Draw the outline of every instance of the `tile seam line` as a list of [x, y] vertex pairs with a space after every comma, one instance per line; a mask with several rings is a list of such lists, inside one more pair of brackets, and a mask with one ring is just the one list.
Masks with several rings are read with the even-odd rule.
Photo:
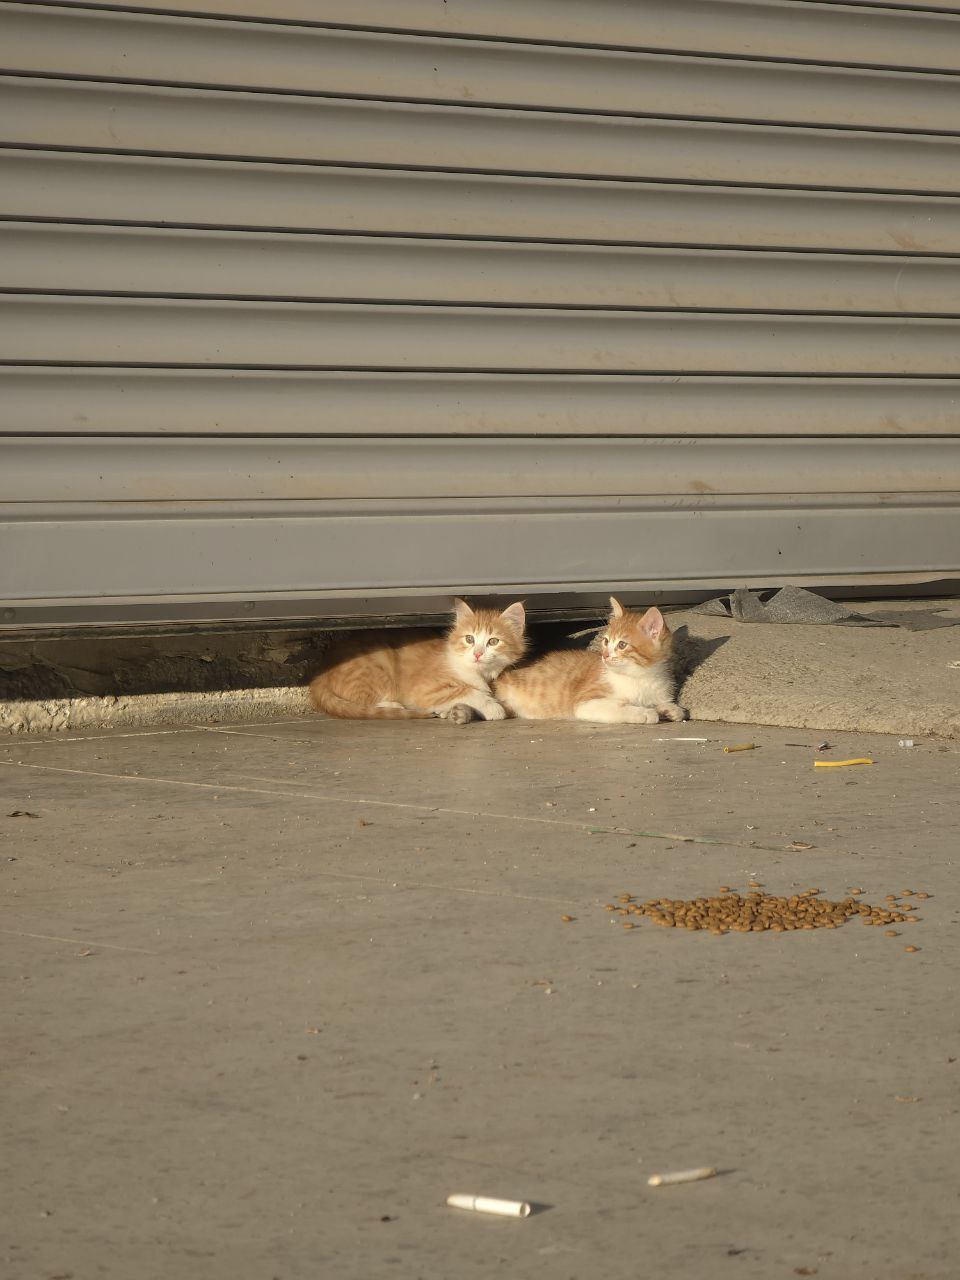
[[[178, 728], [163, 730], [150, 730], [58, 739], [48, 738], [29, 740], [18, 740], [15, 745], [18, 749], [22, 747], [39, 747], [53, 745], [64, 745], [75, 742], [99, 741], [109, 738], [120, 738], [125, 739], [138, 737], [174, 735], [200, 731], [194, 728]], [[4, 747], [10, 748], [13, 744], [2, 743]], [[6, 761], [2, 763], [13, 763]]]
[[231, 784], [204, 783], [146, 775], [124, 774], [78, 769], [27, 762], [2, 761], [2, 766], [117, 780], [179, 786], [210, 791], [265, 795], [288, 799], [302, 799], [316, 802], [371, 806], [491, 820], [512, 821], [577, 830], [585, 835], [602, 834], [628, 836], [634, 838], [737, 848], [752, 852], [789, 852], [788, 846], [771, 846], [752, 844], [712, 837], [694, 836], [663, 832], [642, 832], [620, 827], [600, 827], [578, 822], [510, 814], [344, 796], [334, 796], [327, 793], [283, 791], [275, 789], [240, 787]]
[[145, 955], [157, 955], [158, 953], [139, 948], [80, 938], [70, 938], [57, 935], [48, 935], [19, 930], [15, 930], [0, 928], [0, 935], [4, 935], [25, 938], [62, 942], [74, 945], [82, 945], [86, 946]]
[[[114, 732], [74, 736], [34, 738], [12, 737], [8, 743], [0, 739], [0, 746], [8, 748], [57, 746], [81, 742], [97, 741], [155, 736], [166, 736], [215, 731], [211, 725], [194, 725], [179, 728], [144, 730], [118, 733]], [[299, 722], [285, 719], [248, 723], [252, 729]], [[1, 763], [15, 763], [7, 761]]]

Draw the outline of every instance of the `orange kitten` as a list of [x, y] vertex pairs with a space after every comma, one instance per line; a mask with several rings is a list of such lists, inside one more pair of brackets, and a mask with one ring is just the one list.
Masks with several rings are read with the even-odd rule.
[[323, 668], [310, 684], [310, 698], [317, 709], [333, 717], [359, 719], [418, 719], [442, 716], [462, 725], [477, 715], [486, 720], [504, 719], [506, 713], [490, 692], [490, 682], [524, 654], [525, 611], [519, 601], [501, 612], [485, 609], [475, 610], [458, 598], [453, 626], [444, 636], [421, 631], [395, 630], [350, 634], [337, 641], [323, 657]]
[[511, 715], [523, 719], [576, 719], [594, 722], [654, 724], [660, 719], [682, 720], [685, 714], [675, 702], [675, 682], [671, 667], [671, 634], [659, 610], [651, 607], [642, 615], [625, 609], [611, 596], [611, 613], [607, 627], [598, 638], [598, 649], [554, 651], [528, 665], [505, 673], [494, 682], [494, 693]]

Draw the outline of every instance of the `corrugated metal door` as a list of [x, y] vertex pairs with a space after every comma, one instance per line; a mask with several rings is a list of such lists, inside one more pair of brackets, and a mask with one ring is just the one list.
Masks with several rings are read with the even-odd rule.
[[0, 7], [2, 174], [0, 255], [2, 624], [429, 610], [452, 590], [521, 593], [531, 597], [802, 581], [875, 584], [960, 575], [960, 15], [929, 3], [925, 9], [757, 0], [277, 0], [254, 11], [231, 0], [204, 0], [202, 18], [170, 0], [164, 6], [7, 3]]

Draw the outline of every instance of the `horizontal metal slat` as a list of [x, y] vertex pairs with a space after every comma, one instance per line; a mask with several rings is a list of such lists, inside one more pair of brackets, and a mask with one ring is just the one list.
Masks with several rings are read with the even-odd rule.
[[717, 435], [948, 435], [960, 432], [960, 382], [952, 380], [771, 379], [594, 375], [452, 374], [443, 375], [121, 370], [0, 367], [0, 431], [41, 433], [192, 434], [444, 434], [645, 435], [658, 434]]
[[145, 87], [13, 77], [0, 80], [0, 117], [8, 119], [6, 142], [18, 146], [55, 146], [250, 158], [491, 171], [830, 188], [952, 193], [960, 191], [960, 137], [768, 126], [384, 102], [221, 91]]
[[311, 373], [18, 367], [0, 365], [0, 430], [8, 432], [206, 435], [445, 435], [638, 436], [683, 435], [764, 436], [960, 435], [960, 380], [830, 379], [613, 375]]
[[[589, 0], [477, 0], [455, 3], [444, 0], [273, 0], [254, 6], [238, 0], [202, 0], [204, 14], [280, 21], [330, 23], [493, 37], [762, 56], [925, 68], [960, 68], [957, 14], [928, 12], [935, 9], [957, 10], [956, 0], [924, 0], [923, 8], [873, 8], [779, 0], [648, 0]], [[190, 14], [199, 12], [196, 0], [165, 0], [162, 9]], [[132, 0], [123, 9], [144, 10], [161, 6]], [[84, 8], [84, 0], [65, 0], [69, 8]]]
[[335, 592], [357, 596], [373, 590], [540, 591], [574, 590], [642, 583], [675, 589], [691, 582], [722, 587], [747, 581], [779, 585], [796, 577], [856, 581], [947, 577], [960, 574], [960, 541], [955, 537], [960, 506], [948, 501], [864, 496], [855, 502], [839, 498], [747, 499], [588, 500], [432, 503], [426, 501], [386, 504], [371, 512], [368, 504], [296, 504], [268, 509], [185, 508], [151, 519], [133, 509], [110, 518], [71, 518], [67, 512], [37, 511], [19, 519], [8, 506], [0, 508], [0, 538], [7, 552], [0, 563], [0, 595], [11, 608], [59, 599], [94, 602], [167, 600], [166, 617], [175, 616], [178, 601], [209, 605], [234, 595], [236, 615], [244, 616], [241, 601], [305, 599]]
[[955, 76], [688, 56], [409, 35], [125, 13], [9, 4], [0, 6], [0, 42], [5, 70], [27, 73], [312, 93], [594, 111], [930, 131], [960, 131], [960, 87]]
[[218, 225], [409, 234], [742, 246], [815, 247], [832, 250], [960, 253], [960, 200], [942, 197], [738, 189], [709, 186], [379, 170], [0, 149], [0, 216]]
[[613, 311], [558, 311], [405, 306], [62, 298], [28, 295], [0, 296], [0, 350], [13, 362], [417, 369], [693, 372], [834, 374], [839, 373], [960, 376], [960, 322], [937, 319], [871, 319]]
[[[364, 590], [362, 594], [319, 590], [299, 598], [295, 593], [247, 598], [238, 592], [212, 597], [112, 597], [106, 601], [60, 597], [31, 602], [15, 601], [0, 613], [0, 636], [23, 641], [81, 635], [96, 638], [137, 635], [216, 634], [228, 631], [313, 628], [320, 620], [333, 629], [379, 625], [384, 618], [405, 618], [417, 626], [436, 625], [449, 617], [451, 597], [461, 592], [468, 595], [497, 595], [501, 588], [495, 584], [465, 588], [460, 583], [425, 589]], [[512, 597], [526, 599], [528, 617], [550, 622], [562, 618], [600, 616], [611, 593], [632, 592], [646, 602], [687, 604], [703, 598], [704, 589], [716, 591], [716, 580], [686, 580], [682, 588], [634, 579], [628, 584], [614, 582], [557, 589], [544, 584], [510, 584]], [[859, 577], [790, 575], [789, 583], [820, 589], [867, 585], [872, 592], [883, 593], [890, 584], [923, 586], [929, 596], [941, 597], [953, 583], [924, 571], [886, 575], [879, 573]], [[771, 585], [768, 579], [744, 578], [740, 585], [759, 587]]]
[[881, 257], [529, 244], [453, 240], [266, 234], [0, 222], [0, 284], [5, 289], [258, 297], [551, 305], [688, 308], [827, 312], [960, 313], [960, 258]]
[[703, 439], [504, 438], [416, 439], [394, 437], [290, 439], [193, 439], [61, 438], [10, 437], [0, 441], [0, 503], [116, 502], [177, 503], [194, 501], [445, 498], [567, 496], [750, 494], [953, 493], [960, 503], [960, 439], [858, 440], [786, 439], [779, 440]]

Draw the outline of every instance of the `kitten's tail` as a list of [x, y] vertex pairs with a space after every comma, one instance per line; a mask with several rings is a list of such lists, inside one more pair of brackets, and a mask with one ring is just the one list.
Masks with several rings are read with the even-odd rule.
[[310, 699], [316, 709], [331, 717], [347, 719], [371, 719], [396, 720], [429, 719], [434, 717], [432, 712], [416, 709], [370, 706], [350, 701], [326, 688], [319, 681], [315, 680], [310, 685]]

